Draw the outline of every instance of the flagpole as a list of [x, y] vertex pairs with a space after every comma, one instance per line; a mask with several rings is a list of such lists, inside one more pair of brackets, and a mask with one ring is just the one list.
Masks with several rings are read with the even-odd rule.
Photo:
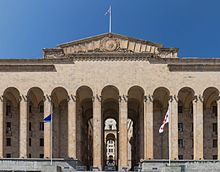
[[108, 16], [110, 16], [109, 23], [109, 31], [111, 34], [112, 30], [112, 12], [111, 5], [109, 9], [110, 9], [110, 13], [109, 11], [110, 15]]
[[50, 153], [51, 158], [50, 165], [52, 165], [52, 155], [53, 157], [52, 150], [52, 145], [53, 147], [52, 140], [52, 134], [53, 124], [52, 126], [53, 122], [52, 109], [52, 101], [50, 101], [50, 111], [51, 119], [51, 123], [50, 128], [51, 126], [51, 130], [50, 133], [51, 131], [50, 136], [51, 136], [50, 141], [51, 146], [49, 147], [51, 148]]
[[169, 136], [168, 134], [169, 140], [169, 167], [171, 164], [171, 128], [172, 120], [171, 122], [172, 118], [171, 120], [172, 116], [172, 97], [169, 101], [169, 108], [170, 112], [169, 121]]

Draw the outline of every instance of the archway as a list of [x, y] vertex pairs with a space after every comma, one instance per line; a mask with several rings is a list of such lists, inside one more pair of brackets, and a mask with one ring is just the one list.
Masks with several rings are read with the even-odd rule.
[[179, 91], [178, 96], [178, 141], [178, 159], [193, 159], [193, 104], [194, 92], [192, 89], [188, 87], [184, 87]]
[[40, 88], [36, 87], [32, 87], [34, 88], [29, 89], [27, 96], [28, 104], [28, 158], [44, 158], [44, 148], [42, 144], [41, 143], [43, 142], [44, 138], [44, 103], [43, 98], [44, 100], [44, 95], [43, 91]]
[[89, 170], [93, 163], [93, 104], [92, 100], [93, 94], [92, 89], [87, 86], [82, 86], [77, 89], [76, 94], [76, 108], [77, 124], [76, 122], [77, 127], [76, 131], [77, 135], [76, 136], [77, 140], [76, 147], [77, 152], [76, 153], [76, 157], [81, 161], [83, 165], [87, 166], [87, 170], [88, 168]]
[[20, 132], [19, 134], [20, 128], [20, 95], [19, 91], [15, 88], [13, 87], [9, 87], [4, 91], [3, 98], [4, 105], [3, 106], [4, 115], [3, 118], [4, 123], [3, 124], [4, 133], [3, 138], [4, 142], [3, 147], [3, 156], [7, 158], [18, 158], [19, 156], [19, 138]]
[[128, 91], [128, 161], [129, 167], [132, 171], [136, 165], [137, 166], [140, 161], [140, 160], [144, 158], [144, 119], [144, 92], [143, 88], [142, 88], [138, 86], [132, 86]]
[[153, 145], [154, 159], [168, 159], [168, 148], [169, 142], [168, 144], [169, 138], [168, 140], [169, 131], [167, 125], [163, 133], [159, 133], [159, 129], [161, 125], [165, 115], [168, 109], [168, 103], [170, 95], [170, 94], [169, 90], [163, 87], [159, 87], [154, 91], [153, 96], [154, 100], [153, 101]]
[[218, 155], [218, 141], [217, 130], [218, 132], [217, 125], [218, 127], [217, 118], [217, 110], [218, 112], [217, 106], [217, 102], [216, 102], [219, 95], [219, 90], [213, 87], [209, 87], [204, 91], [203, 96], [204, 100], [203, 105], [203, 122], [204, 120], [203, 127], [204, 127], [203, 132], [203, 141], [204, 159], [217, 159]]
[[58, 158], [68, 158], [68, 95], [67, 91], [63, 88], [62, 87], [58, 87], [54, 89], [51, 94], [52, 105], [53, 125], [53, 157]]
[[114, 86], [109, 85], [109, 86], [104, 87], [101, 93], [102, 101], [102, 146], [103, 144], [102, 148], [103, 154], [102, 152], [103, 158], [103, 167], [108, 166], [108, 161], [105, 151], [106, 153], [105, 142], [105, 136], [104, 136], [106, 131], [104, 130], [106, 129], [105, 127], [111, 127], [107, 125], [112, 125], [110, 124], [106, 124], [106, 126], [105, 125], [106, 120], [108, 123], [108, 119], [113, 119], [115, 124], [115, 128], [113, 134], [114, 132], [115, 136], [116, 139], [114, 145], [115, 143], [115, 152], [116, 156], [114, 157], [115, 161], [114, 166], [117, 170], [118, 162], [118, 158], [119, 152], [118, 145], [119, 145], [117, 141], [118, 141], [119, 136], [118, 131], [119, 111], [119, 102], [118, 104], [119, 97], [119, 93], [118, 89]]

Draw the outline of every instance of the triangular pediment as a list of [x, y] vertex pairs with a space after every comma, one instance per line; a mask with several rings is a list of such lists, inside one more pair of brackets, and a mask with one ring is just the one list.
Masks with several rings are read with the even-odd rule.
[[[135, 38], [134, 38], [113, 33], [106, 33], [104, 34], [103, 34], [78, 40], [65, 43], [58, 45], [56, 48], [52, 49], [44, 49], [44, 52], [45, 56], [50, 57], [57, 55], [55, 56], [63, 56], [73, 54], [82, 53], [101, 52], [106, 53], [111, 52], [126, 53], [149, 53], [157, 55], [161, 54], [162, 51], [163, 53], [168, 50], [168, 49], [164, 48], [162, 44], [160, 44]], [[170, 50], [175, 50], [173, 49], [169, 49], [170, 54]], [[177, 50], [176, 48], [175, 51]]]

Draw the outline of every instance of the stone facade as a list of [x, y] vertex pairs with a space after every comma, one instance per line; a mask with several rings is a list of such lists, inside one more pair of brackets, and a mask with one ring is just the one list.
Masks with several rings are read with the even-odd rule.
[[[0, 89], [1, 98], [0, 105], [1, 109], [0, 122], [1, 133], [0, 138], [0, 157], [27, 158], [51, 158], [51, 144], [53, 157], [60, 158], [71, 158], [78, 159], [89, 168], [91, 166], [103, 168], [106, 161], [104, 149], [104, 121], [108, 118], [113, 118], [117, 124], [117, 160], [118, 168], [128, 167], [131, 158], [132, 167], [142, 160], [167, 159], [169, 155], [172, 160], [185, 159], [185, 160], [220, 159], [220, 124], [220, 109], [219, 93], [220, 87], [220, 58], [178, 58], [178, 48], [164, 48], [163, 45], [116, 34], [108, 33], [59, 45], [55, 48], [49, 49], [44, 49], [44, 59], [0, 59], [1, 82]], [[159, 134], [158, 130], [163, 120], [163, 116], [167, 111], [170, 107], [170, 128], [166, 127], [164, 133]], [[53, 143], [50, 142], [50, 123], [43, 123], [43, 118], [52, 113], [53, 115]], [[133, 134], [128, 140], [128, 119], [132, 121]], [[130, 149], [131, 155], [129, 156], [128, 149]], [[169, 137], [172, 139], [169, 144]]]

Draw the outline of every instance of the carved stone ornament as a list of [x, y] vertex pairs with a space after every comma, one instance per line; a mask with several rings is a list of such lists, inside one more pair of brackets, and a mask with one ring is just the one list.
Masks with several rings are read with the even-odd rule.
[[119, 46], [119, 43], [117, 39], [109, 38], [105, 38], [101, 40], [101, 44], [100, 45], [102, 46], [99, 48], [103, 51], [109, 51], [110, 52], [118, 50]]

